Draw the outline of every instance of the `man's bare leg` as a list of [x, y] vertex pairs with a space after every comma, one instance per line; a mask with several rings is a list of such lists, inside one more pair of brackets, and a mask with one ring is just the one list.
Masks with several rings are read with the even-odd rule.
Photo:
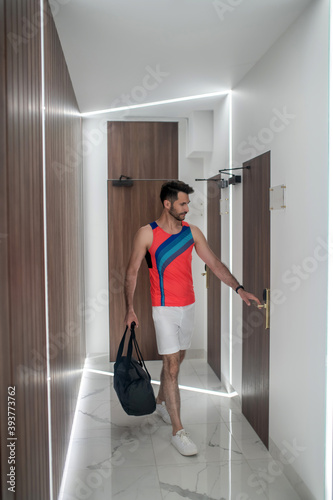
[[157, 398], [157, 403], [160, 404], [165, 401], [168, 412], [169, 413], [173, 428], [173, 435], [183, 428], [180, 417], [180, 396], [178, 384], [178, 377], [180, 365], [184, 359], [186, 351], [183, 350], [169, 355], [163, 355], [163, 365], [161, 373], [161, 383], [159, 392]]
[[[158, 394], [156, 398], [157, 405], [158, 404], [162, 404], [162, 402], [165, 402], [164, 387], [164, 363], [161, 370], [160, 379], [160, 386]], [[180, 350], [180, 364], [182, 363], [185, 357], [186, 351], [184, 350]]]

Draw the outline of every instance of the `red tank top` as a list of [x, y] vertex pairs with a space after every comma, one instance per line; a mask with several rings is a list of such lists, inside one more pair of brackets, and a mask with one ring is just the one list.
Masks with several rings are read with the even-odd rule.
[[171, 235], [158, 226], [156, 222], [150, 224], [153, 230], [153, 242], [146, 255], [150, 276], [150, 287], [152, 302], [152, 306], [177, 306], [179, 307], [189, 305], [195, 302], [191, 265], [192, 261], [192, 251], [194, 244], [192, 233], [188, 223], [182, 221], [182, 229], [179, 233]]

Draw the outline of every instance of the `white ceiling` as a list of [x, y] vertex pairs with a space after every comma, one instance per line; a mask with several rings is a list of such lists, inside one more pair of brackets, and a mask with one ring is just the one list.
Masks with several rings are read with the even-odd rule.
[[[234, 87], [295, 20], [312, 0], [63, 0], [54, 3], [53, 14], [81, 112], [157, 101], [192, 95], [228, 90]], [[137, 109], [132, 111], [135, 116], [161, 114], [161, 110], [152, 107], [147, 111]], [[200, 101], [196, 101], [196, 110]]]

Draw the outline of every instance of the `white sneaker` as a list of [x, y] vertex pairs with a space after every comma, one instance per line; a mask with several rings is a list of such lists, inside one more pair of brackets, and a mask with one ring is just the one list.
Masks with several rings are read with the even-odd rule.
[[197, 447], [195, 444], [189, 437], [186, 433], [184, 429], [181, 429], [181, 430], [177, 432], [175, 436], [172, 436], [171, 441], [172, 445], [176, 448], [179, 453], [185, 456], [187, 456], [196, 455], [198, 452]]
[[166, 407], [165, 402], [162, 402], [162, 404], [156, 404], [156, 413], [162, 418], [164, 422], [171, 425], [171, 421], [170, 416]]

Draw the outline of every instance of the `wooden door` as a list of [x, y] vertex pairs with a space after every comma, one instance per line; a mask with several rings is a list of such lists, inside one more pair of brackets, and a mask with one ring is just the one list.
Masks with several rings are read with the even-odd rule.
[[[263, 289], [270, 289], [270, 222], [269, 199], [270, 175], [270, 151], [243, 164], [251, 169], [245, 169], [243, 177], [243, 282], [245, 289], [254, 293], [259, 299], [263, 301]], [[268, 447], [269, 425], [269, 352], [270, 340], [269, 331], [266, 327], [265, 317], [266, 313], [263, 309], [259, 310], [253, 304], [250, 308], [243, 303], [243, 355], [242, 378], [242, 409], [243, 413], [266, 446]]]
[[[221, 379], [221, 282], [212, 271], [206, 268], [206, 272], [208, 272], [207, 309], [207, 360], [216, 375]], [[221, 259], [221, 227], [220, 204], [220, 189], [215, 181], [212, 181], [207, 183], [207, 240], [210, 247], [217, 256]], [[219, 175], [211, 178], [214, 179], [220, 178]]]
[[[119, 178], [121, 174], [137, 179], [152, 179], [148, 180], [134, 181], [133, 187], [116, 187], [108, 180], [108, 219], [109, 257], [109, 317], [110, 339], [110, 361], [115, 360], [120, 340], [124, 330], [125, 303], [124, 296], [124, 282], [125, 272], [130, 256], [134, 235], [140, 227], [157, 219], [161, 214], [162, 206], [159, 196], [162, 182], [153, 179], [178, 179], [178, 123], [170, 122], [108, 122], [108, 179]], [[148, 267], [144, 259], [139, 272], [134, 300], [134, 307], [140, 323], [137, 333], [138, 341], [145, 360], [161, 359], [158, 355], [152, 318]]]

